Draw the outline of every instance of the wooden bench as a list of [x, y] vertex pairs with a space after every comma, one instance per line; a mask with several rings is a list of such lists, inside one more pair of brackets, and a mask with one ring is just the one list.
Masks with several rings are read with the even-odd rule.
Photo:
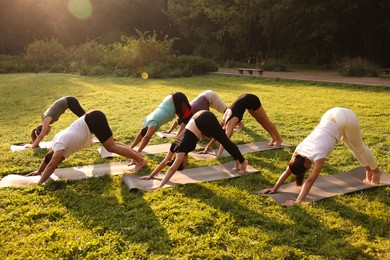
[[390, 75], [390, 69], [381, 69], [385, 75]]
[[244, 74], [244, 71], [247, 71], [249, 75], [253, 75], [253, 72], [257, 72], [261, 77], [263, 75], [263, 71], [262, 69], [258, 69], [242, 68], [238, 68], [239, 75], [240, 74]]

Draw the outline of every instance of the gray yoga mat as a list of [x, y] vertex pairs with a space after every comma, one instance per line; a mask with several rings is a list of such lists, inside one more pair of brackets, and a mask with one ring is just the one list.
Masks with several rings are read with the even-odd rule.
[[[129, 162], [118, 162], [114, 163], [98, 164], [92, 165], [80, 166], [65, 168], [60, 168], [56, 169], [47, 182], [51, 180], [57, 181], [60, 180], [72, 180], [83, 179], [91, 177], [99, 177], [107, 174], [116, 175], [130, 172], [134, 169], [135, 165], [128, 166]], [[5, 187], [24, 187], [38, 183], [40, 176], [27, 176], [12, 174], [3, 177], [0, 181], [0, 188]]]
[[[310, 202], [316, 201], [327, 198], [339, 195], [372, 188], [377, 186], [366, 185], [362, 182], [365, 178], [365, 170], [363, 167], [359, 167], [344, 173], [321, 176], [317, 178], [305, 199], [305, 201]], [[299, 194], [302, 187], [296, 186], [294, 182], [291, 183], [283, 184], [275, 194], [261, 194], [259, 189], [253, 192], [274, 199], [277, 203], [281, 204], [288, 200], [295, 200]], [[380, 181], [380, 185], [390, 185], [390, 173], [383, 173]]]
[[156, 132], [156, 136], [157, 135], [161, 138], [175, 138], [177, 134], [177, 131], [171, 132], [172, 133], [161, 132], [157, 131], [159, 132]]
[[[15, 144], [11, 145], [11, 150], [12, 152], [16, 152], [23, 151], [28, 149], [30, 149], [25, 147], [26, 144]], [[39, 147], [48, 149], [52, 147], [52, 141], [43, 141], [39, 143]], [[95, 137], [93, 137], [93, 143], [96, 143], [100, 141]]]
[[[240, 174], [235, 171], [231, 170], [234, 166], [234, 162], [231, 162], [223, 164], [210, 166], [197, 168], [186, 169], [182, 171], [178, 171], [174, 174], [170, 180], [163, 188], [174, 186], [174, 185], [195, 183], [200, 182], [205, 182], [226, 179], [239, 177], [245, 175], [252, 174], [260, 171], [248, 165], [246, 173]], [[147, 188], [160, 183], [165, 174], [159, 173], [154, 178], [149, 180], [138, 179], [142, 176], [138, 175], [131, 175], [125, 174], [121, 176], [123, 180], [130, 190], [136, 189], [147, 190]]]
[[[149, 145], [145, 147], [141, 153], [145, 155], [150, 154], [166, 153], [168, 152], [171, 145], [171, 143], [164, 143], [166, 144]], [[102, 158], [107, 158], [120, 156], [118, 154], [112, 153], [107, 151], [104, 147], [101, 147], [97, 149]], [[135, 151], [137, 148], [136, 146]]]
[[[286, 144], [282, 144], [281, 147], [276, 148], [276, 147], [266, 145], [270, 142], [266, 141], [262, 141], [264, 142], [258, 142], [243, 144], [237, 145], [242, 154], [261, 151], [277, 149], [280, 149], [285, 147], [289, 147], [290, 146]], [[212, 149], [206, 154], [200, 154], [196, 152], [190, 152], [189, 155], [195, 159], [198, 160], [202, 160], [213, 159], [217, 158], [216, 155], [217, 149]], [[226, 157], [231, 155], [225, 150], [224, 150], [221, 155], [220, 157]]]

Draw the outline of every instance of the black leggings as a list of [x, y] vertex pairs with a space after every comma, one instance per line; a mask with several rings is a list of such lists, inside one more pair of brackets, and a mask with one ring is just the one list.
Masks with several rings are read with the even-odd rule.
[[83, 116], [85, 113], [85, 111], [81, 106], [79, 102], [75, 97], [71, 96], [67, 96], [66, 98], [67, 104], [68, 102], [68, 107], [73, 113], [79, 117]]
[[227, 136], [219, 123], [217, 118], [212, 112], [208, 111], [204, 111], [200, 113], [196, 113], [193, 117], [196, 125], [201, 132], [209, 138], [213, 138], [218, 141], [235, 160], [239, 160], [241, 164], [245, 160], [243, 156], [238, 148]]
[[88, 112], [87, 112], [85, 116], [85, 121], [89, 128], [91, 132], [91, 133], [96, 134], [95, 135], [102, 144], [106, 141], [113, 135], [108, 123], [107, 119], [104, 113], [98, 110], [93, 110]]

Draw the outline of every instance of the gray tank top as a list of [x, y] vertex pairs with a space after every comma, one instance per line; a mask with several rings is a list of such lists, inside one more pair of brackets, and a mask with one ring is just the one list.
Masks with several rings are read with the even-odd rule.
[[44, 118], [48, 116], [52, 117], [52, 119], [51, 123], [57, 122], [59, 118], [68, 108], [68, 103], [66, 97], [62, 97], [54, 102], [42, 115], [42, 118]]

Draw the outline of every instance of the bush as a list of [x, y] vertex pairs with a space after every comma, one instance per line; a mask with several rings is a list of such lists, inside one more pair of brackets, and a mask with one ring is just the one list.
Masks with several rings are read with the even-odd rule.
[[49, 40], [41, 40], [37, 41], [37, 40], [32, 43], [27, 45], [25, 49], [25, 53], [24, 58], [25, 61], [35, 63], [46, 68], [47, 68], [56, 63], [63, 63], [67, 61], [69, 57], [67, 50], [63, 46], [57, 39], [53, 39]]
[[358, 57], [359, 58], [345, 58], [340, 62], [337, 65], [338, 71], [341, 75], [345, 76], [362, 77], [366, 76], [369, 77], [375, 77], [379, 75], [379, 68], [366, 59]]
[[218, 67], [216, 63], [212, 60], [206, 58], [195, 56], [190, 56], [182, 55], [184, 56], [171, 57], [163, 61], [154, 62], [143, 70], [138, 73], [142, 73], [144, 71], [148, 73], [151, 78], [181, 77], [188, 77], [193, 75], [197, 75], [204, 74], [210, 72], [217, 71]]

